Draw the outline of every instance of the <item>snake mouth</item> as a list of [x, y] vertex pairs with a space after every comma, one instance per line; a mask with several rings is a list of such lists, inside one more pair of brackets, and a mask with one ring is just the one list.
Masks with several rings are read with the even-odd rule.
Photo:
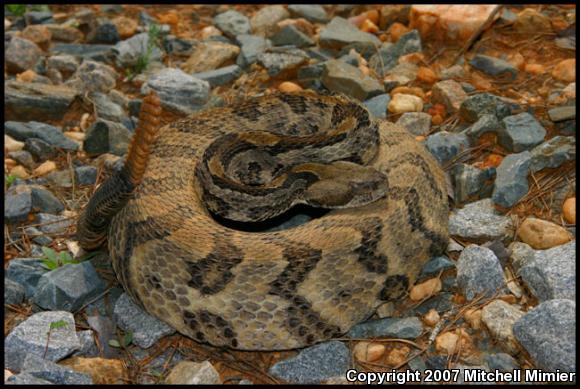
[[273, 218], [257, 222], [243, 222], [227, 219], [211, 212], [209, 212], [213, 219], [219, 224], [231, 229], [246, 232], [274, 232], [294, 228], [326, 215], [332, 209], [320, 208], [311, 206], [304, 204], [298, 204], [285, 212]]

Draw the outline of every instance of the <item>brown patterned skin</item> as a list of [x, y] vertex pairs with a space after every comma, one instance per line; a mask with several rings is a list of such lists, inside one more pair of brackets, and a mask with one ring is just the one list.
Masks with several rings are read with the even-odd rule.
[[[77, 225], [81, 246], [94, 249], [106, 238], [116, 274], [130, 296], [147, 311], [196, 341], [243, 350], [277, 350], [299, 348], [344, 334], [355, 324], [369, 317], [381, 303], [403, 297], [427, 259], [444, 251], [448, 241], [448, 210], [444, 175], [434, 158], [402, 128], [388, 122], [376, 122], [362, 106], [342, 97], [316, 96], [303, 93], [264, 96], [233, 107], [208, 110], [161, 128], [149, 148], [147, 167], [134, 183], [127, 168], [108, 180], [94, 196]], [[276, 232], [244, 232], [225, 227], [214, 220], [205, 205], [232, 218], [261, 220], [270, 208], [286, 209], [289, 202], [279, 208], [280, 197], [262, 186], [291, 191], [292, 185], [303, 185], [293, 195], [338, 209], [300, 226]], [[358, 175], [381, 181], [367, 187], [355, 181]], [[227, 197], [245, 199], [249, 192], [253, 199], [236, 208]], [[309, 138], [307, 143], [293, 148], [299, 137]], [[252, 144], [236, 148], [234, 140]], [[336, 174], [342, 168], [355, 173]], [[253, 157], [258, 161], [252, 166], [247, 161]], [[247, 194], [240, 184], [250, 185]], [[308, 156], [317, 159], [309, 165]], [[253, 174], [243, 173], [247, 166]], [[215, 196], [226, 195], [222, 202]]]

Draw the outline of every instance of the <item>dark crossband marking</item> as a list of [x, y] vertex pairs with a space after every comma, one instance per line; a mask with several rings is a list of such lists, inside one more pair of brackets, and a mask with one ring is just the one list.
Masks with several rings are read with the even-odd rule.
[[365, 266], [367, 271], [378, 274], [385, 274], [387, 271], [388, 258], [383, 254], [379, 253], [378, 244], [382, 238], [382, 221], [378, 218], [372, 218], [365, 224], [364, 228], [360, 229], [362, 237], [359, 247], [353, 251], [358, 255], [358, 261]]
[[419, 167], [423, 176], [425, 177], [429, 185], [429, 187], [439, 198], [443, 198], [442, 193], [433, 176], [430, 168], [421, 155], [414, 153], [409, 153], [401, 156], [388, 167], [385, 172], [386, 176], [393, 170], [398, 168], [404, 164], [408, 164]]
[[409, 286], [409, 282], [408, 278], [404, 275], [395, 275], [387, 277], [384, 283], [384, 287], [382, 289], [379, 293], [379, 299], [384, 301], [391, 300], [396, 300], [401, 298], [405, 295], [407, 291]]
[[209, 339], [213, 345], [226, 346], [235, 348], [238, 347], [237, 335], [232, 325], [220, 316], [213, 314], [206, 310], [199, 310], [195, 312], [184, 310], [183, 315], [183, 322], [189, 329], [194, 338], [200, 342], [207, 342]]

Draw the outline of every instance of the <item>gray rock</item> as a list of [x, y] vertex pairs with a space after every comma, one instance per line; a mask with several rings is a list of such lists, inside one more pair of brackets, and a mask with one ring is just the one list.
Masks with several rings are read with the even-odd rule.
[[531, 163], [531, 154], [528, 150], [520, 153], [507, 155], [502, 161], [500, 165], [496, 170], [497, 174], [492, 195], [493, 202], [503, 207], [511, 207], [527, 193], [529, 188], [527, 177], [528, 177]]
[[386, 318], [360, 323], [351, 328], [347, 335], [348, 337], [358, 339], [366, 339], [378, 337], [389, 337], [407, 339], [414, 339], [420, 336], [423, 331], [423, 325], [418, 317], [405, 317], [403, 318]]
[[[14, 328], [5, 339], [4, 348], [5, 364], [5, 368], [15, 371], [20, 371], [25, 358], [27, 354], [34, 354], [47, 360], [56, 362], [66, 357], [71, 354], [76, 350], [80, 348], [80, 343], [75, 331], [75, 323], [73, 315], [69, 312], [57, 311], [48, 311], [34, 314]], [[56, 327], [54, 323], [60, 323]], [[56, 328], [51, 329], [51, 325]], [[48, 338], [50, 331], [50, 340]]]
[[187, 74], [179, 69], [169, 68], [165, 68], [151, 76], [141, 89], [142, 95], [147, 95], [150, 90], [154, 90], [158, 95], [164, 108], [176, 109], [180, 112], [191, 113], [199, 109], [208, 102], [210, 94], [210, 86], [208, 82], [198, 79]]
[[85, 93], [90, 92], [96, 92], [107, 93], [114, 88], [116, 84], [117, 74], [113, 68], [103, 63], [89, 60], [84, 60], [72, 77], [64, 83], [69, 86]]
[[57, 148], [61, 148], [67, 150], [75, 151], [79, 148], [78, 144], [64, 136], [60, 129], [51, 125], [34, 121], [26, 122], [6, 121], [4, 124], [5, 133], [17, 140], [24, 141], [29, 138], [37, 138], [42, 140], [52, 146]]
[[23, 363], [22, 371], [38, 378], [43, 379], [55, 384], [64, 385], [70, 384], [73, 385], [84, 385], [93, 384], [92, 378], [86, 374], [80, 373], [68, 367], [62, 366], [31, 353], [26, 356]]
[[53, 171], [49, 173], [44, 177], [51, 183], [58, 187], [65, 188], [72, 188], [73, 173], [69, 169], [65, 169], [67, 170]]
[[[373, 54], [369, 59], [369, 67], [375, 71], [379, 75], [385, 75], [396, 67], [399, 58], [404, 55], [416, 52], [421, 52], [422, 48], [421, 39], [417, 30], [413, 30], [401, 36], [395, 44], [389, 43], [385, 43], [374, 46]], [[380, 47], [378, 51], [376, 51], [376, 47]]]
[[432, 370], [447, 370], [448, 361], [447, 360], [447, 356], [441, 355], [433, 355], [428, 357], [425, 361], [427, 367]]
[[25, 149], [33, 155], [37, 161], [45, 161], [50, 160], [55, 158], [57, 154], [56, 150], [49, 144], [41, 139], [35, 138], [27, 138], [25, 141]]
[[463, 66], [459, 65], [455, 65], [448, 68], [441, 70], [440, 75], [441, 80], [453, 79], [460, 78], [464, 78], [465, 76], [465, 72]]
[[530, 150], [532, 158], [530, 167], [530, 171], [534, 173], [545, 168], [555, 168], [570, 160], [575, 160], [575, 154], [576, 150], [575, 145], [575, 136], [570, 136], [566, 137], [562, 136], [556, 136]]
[[432, 309], [434, 309], [440, 314], [444, 314], [452, 309], [454, 305], [452, 300], [453, 298], [453, 293], [446, 292], [442, 292], [430, 298], [412, 310], [413, 315], [419, 315], [423, 316]]
[[474, 123], [484, 115], [492, 114], [496, 116], [498, 120], [500, 120], [510, 115], [512, 111], [509, 105], [503, 101], [500, 97], [487, 93], [481, 93], [470, 96], [462, 102], [459, 113], [462, 119], [469, 123]]
[[202, 384], [209, 385], [215, 385], [222, 384], [219, 374], [209, 360], [197, 363], [190, 361], [183, 361], [177, 364], [167, 376], [166, 383], [173, 385], [198, 385]]
[[456, 267], [455, 262], [451, 261], [448, 257], [444, 256], [438, 256], [430, 259], [423, 267], [420, 274], [420, 279], [427, 278], [431, 276], [438, 275], [439, 272], [454, 268]]
[[42, 212], [53, 214], [58, 214], [64, 210], [64, 206], [60, 200], [49, 191], [39, 186], [29, 186], [31, 193], [32, 203], [32, 207]]
[[495, 240], [486, 242], [482, 246], [488, 248], [493, 251], [496, 256], [499, 260], [503, 268], [507, 263], [510, 256], [510, 253], [500, 239]]
[[427, 364], [426, 366], [424, 359], [419, 356], [412, 359], [408, 362], [408, 366], [411, 371], [416, 371], [423, 372], [428, 369], [427, 368]]
[[462, 251], [457, 262], [457, 279], [458, 285], [465, 297], [470, 300], [483, 293], [487, 296], [491, 296], [499, 290], [504, 290], [506, 285], [502, 268], [498, 259], [490, 249], [474, 245], [470, 245]]
[[384, 93], [384, 88], [376, 79], [369, 76], [365, 76], [359, 69], [355, 67], [338, 60], [329, 60], [326, 64], [322, 77], [322, 82], [326, 88], [334, 92], [342, 93], [355, 98], [361, 101], [380, 94]]
[[440, 103], [444, 105], [448, 112], [454, 113], [460, 110], [462, 102], [466, 100], [468, 96], [462, 87], [461, 84], [453, 80], [443, 80], [434, 84], [432, 88], [432, 99], [433, 103]]
[[49, 310], [60, 310], [72, 312], [76, 311], [105, 290], [106, 284], [100, 279], [91, 262], [87, 261], [77, 264], [68, 264], [44, 274], [38, 282], [35, 294], [32, 299], [34, 303], [43, 308]]
[[556, 123], [554, 127], [558, 132], [564, 135], [575, 135], [576, 133], [576, 119], [572, 119], [574, 120], [568, 120]]
[[398, 86], [406, 85], [415, 80], [417, 76], [419, 70], [418, 66], [412, 63], [402, 63], [397, 65], [386, 73], [387, 74], [383, 79], [383, 83], [386, 91], [391, 91]]
[[92, 166], [80, 166], [75, 168], [75, 181], [77, 185], [92, 185], [96, 182], [97, 174], [97, 168]]
[[510, 372], [516, 369], [520, 369], [520, 367], [516, 360], [510, 355], [505, 353], [496, 353], [492, 354], [488, 354], [483, 357], [490, 370], [498, 370], [504, 372]]
[[262, 37], [257, 36], [253, 35], [242, 34], [237, 36], [236, 39], [240, 46], [240, 53], [237, 58], [236, 62], [240, 67], [245, 68], [257, 61], [259, 55], [265, 52], [269, 48], [271, 47], [271, 41]]
[[563, 299], [554, 299], [542, 303], [518, 320], [513, 327], [513, 331], [516, 338], [526, 350], [539, 368], [551, 371], [562, 370], [568, 372], [576, 372], [576, 324], [575, 301]]
[[116, 26], [113, 22], [106, 18], [98, 18], [94, 24], [91, 27], [86, 36], [86, 42], [89, 43], [115, 44], [120, 40], [120, 36]]
[[31, 191], [26, 186], [20, 185], [13, 185], [5, 195], [4, 204], [5, 209], [4, 210], [5, 221], [10, 224], [25, 221], [29, 213], [32, 212], [32, 200]]
[[319, 42], [320, 46], [335, 49], [339, 49], [346, 45], [357, 42], [369, 43], [377, 47], [381, 46], [381, 41], [375, 36], [369, 33], [362, 32], [346, 19], [336, 16], [326, 26], [320, 33], [319, 38]]
[[253, 15], [250, 20], [251, 30], [256, 35], [269, 37], [276, 33], [279, 29], [278, 23], [288, 18], [290, 14], [284, 5], [277, 4], [275, 5], [269, 5], [262, 7], [256, 12]]
[[112, 98], [106, 94], [99, 92], [91, 92], [88, 96], [88, 98], [93, 104], [96, 114], [97, 119], [102, 119], [115, 122], [121, 122], [127, 116], [121, 106], [114, 102]]
[[41, 231], [48, 234], [65, 234], [67, 229], [71, 226], [77, 222], [74, 219], [70, 217], [54, 215], [43, 213], [37, 213], [35, 222], [40, 225], [36, 227]]
[[92, 124], [87, 130], [84, 145], [84, 150], [90, 155], [98, 155], [106, 153], [110, 153], [121, 156], [125, 154], [132, 136], [132, 133], [122, 124], [103, 119], [99, 119]]
[[516, 273], [520, 271], [520, 269], [533, 261], [535, 257], [536, 251], [532, 247], [525, 243], [521, 242], [512, 242], [509, 246], [511, 263]]
[[194, 40], [178, 38], [172, 35], [168, 35], [163, 42], [165, 51], [169, 54], [177, 56], [186, 58], [191, 56], [195, 42]]
[[290, 71], [305, 63], [308, 59], [308, 55], [304, 51], [297, 49], [292, 49], [281, 52], [265, 52], [258, 55], [257, 60], [259, 64], [267, 69], [268, 73], [271, 77], [279, 76], [286, 71]]
[[228, 84], [238, 78], [242, 73], [242, 69], [237, 65], [232, 65], [225, 67], [214, 70], [198, 73], [192, 74], [193, 77], [206, 81], [210, 84], [211, 87]]
[[406, 112], [401, 115], [401, 117], [397, 120], [396, 124], [401, 125], [407, 129], [410, 133], [416, 136], [426, 136], [429, 132], [431, 128], [431, 115], [423, 112]]
[[503, 122], [504, 126], [499, 129], [499, 144], [511, 151], [515, 152], [519, 152], [530, 149], [535, 146], [543, 142], [546, 132], [544, 128], [533, 116], [526, 112], [524, 112], [519, 114], [503, 118]]
[[133, 333], [133, 343], [142, 348], [149, 348], [160, 339], [175, 332], [175, 330], [163, 322], [145, 312], [131, 301], [128, 295], [125, 293], [116, 301], [113, 316], [118, 326], [127, 332], [130, 331]]
[[33, 68], [40, 58], [42, 54], [42, 50], [32, 41], [15, 36], [11, 39], [9, 44], [7, 44], [5, 52], [5, 61], [7, 69], [11, 73], [20, 73]]
[[62, 43], [56, 43], [51, 48], [51, 54], [60, 55], [71, 55], [80, 59], [95, 61], [105, 61], [112, 60], [114, 57], [113, 47], [114, 49], [115, 45], [97, 44]]
[[525, 314], [517, 306], [511, 305], [504, 301], [500, 300], [495, 300], [483, 307], [481, 319], [496, 342], [500, 344], [503, 349], [516, 355], [518, 351], [518, 345], [513, 333], [512, 328], [515, 322]]
[[455, 156], [469, 147], [469, 141], [466, 135], [462, 133], [451, 133], [444, 131], [442, 131], [428, 136], [425, 142], [427, 149], [431, 152], [441, 165], [443, 165], [452, 160]]
[[287, 220], [283, 221], [282, 223], [278, 225], [268, 229], [265, 231], [270, 232], [279, 231], [295, 227], [309, 222], [313, 218], [309, 215], [301, 213], [294, 215]]
[[304, 384], [311, 383], [318, 383], [334, 376], [344, 376], [350, 364], [350, 351], [342, 342], [336, 341], [330, 341], [303, 349], [297, 356], [275, 363], [269, 370], [269, 374], [282, 379], [290, 383]]
[[54, 22], [52, 12], [48, 11], [29, 11], [24, 14], [24, 17], [27, 25], [42, 24], [50, 23]]
[[244, 15], [238, 12], [233, 10], [229, 10], [214, 17], [213, 21], [214, 25], [222, 31], [227, 37], [233, 38], [241, 34], [249, 34], [251, 30], [250, 22], [248, 18]]
[[328, 20], [328, 16], [325, 10], [321, 5], [317, 4], [296, 4], [292, 5], [288, 5], [288, 9], [292, 16], [298, 17], [302, 17], [311, 22], [318, 23], [326, 23]]
[[15, 160], [15, 161], [29, 169], [34, 169], [35, 165], [36, 165], [32, 156], [31, 153], [25, 150], [20, 150], [18, 151], [8, 152], [8, 157]]
[[496, 169], [492, 167], [484, 169], [479, 169], [470, 165], [460, 163], [453, 166], [450, 173], [454, 191], [454, 201], [456, 205], [462, 204], [466, 202], [472, 202], [483, 198], [490, 197], [493, 189], [493, 182], [496, 176]]
[[286, 25], [281, 29], [274, 35], [272, 36], [271, 41], [274, 46], [280, 46], [291, 45], [302, 48], [304, 47], [313, 46], [315, 43], [310, 37], [301, 31], [293, 25]]
[[467, 93], [471, 93], [476, 91], [477, 90], [472, 84], [465, 82], [461, 82], [461, 86], [463, 90]]
[[389, 103], [391, 98], [389, 94], [381, 94], [371, 98], [363, 102], [363, 103], [374, 117], [380, 119], [386, 119], [387, 115], [387, 107]]
[[25, 290], [23, 286], [17, 282], [5, 277], [4, 290], [4, 304], [10, 304], [17, 305], [21, 304], [24, 300], [25, 296]]
[[85, 330], [83, 331], [78, 331], [77, 334], [80, 344], [80, 348], [73, 354], [74, 356], [91, 357], [99, 357], [99, 349], [96, 344], [92, 330]]
[[22, 373], [10, 376], [5, 382], [5, 384], [10, 385], [51, 385], [54, 383], [38, 378], [30, 373]]
[[87, 312], [98, 312], [100, 315], [109, 317], [113, 315], [112, 314], [116, 301], [123, 295], [124, 291], [122, 288], [117, 287], [113, 287], [105, 294], [100, 298], [93, 302], [88, 304], [86, 308]]
[[298, 69], [297, 75], [297, 79], [300, 84], [306, 87], [311, 87], [317, 84], [321, 84], [321, 79], [327, 62], [320, 62], [315, 64], [307, 65], [303, 66]]
[[576, 296], [575, 291], [576, 282], [575, 269], [576, 258], [575, 256], [576, 244], [575, 240], [568, 243], [545, 250], [536, 250], [533, 258], [520, 268], [518, 273], [533, 295], [537, 297], [539, 301], [544, 301], [552, 299], [570, 299], [574, 300]]
[[118, 42], [112, 49], [116, 61], [119, 67], [123, 68], [126, 67], [132, 67], [136, 65], [143, 56], [148, 55], [149, 62], [154, 62], [161, 61], [163, 57], [163, 52], [155, 45], [149, 45], [149, 34], [144, 32], [133, 36], [125, 40]]
[[484, 55], [478, 54], [473, 57], [469, 63], [473, 67], [489, 75], [494, 76], [498, 76], [504, 74], [509, 74], [512, 81], [517, 77], [518, 72], [516, 68], [510, 63], [502, 59]]
[[9, 261], [6, 271], [6, 278], [18, 283], [24, 287], [26, 300], [34, 295], [40, 277], [48, 271], [42, 266], [42, 260], [34, 258], [16, 258]]
[[48, 70], [57, 70], [62, 75], [64, 79], [68, 79], [71, 75], [75, 73], [79, 66], [79, 62], [76, 57], [68, 54], [61, 55], [54, 55], [50, 56], [47, 60], [47, 66]]
[[478, 120], [465, 130], [464, 132], [470, 139], [474, 143], [484, 134], [490, 132], [498, 134], [501, 129], [502, 125], [497, 118], [495, 114], [485, 114], [480, 116]]
[[551, 121], [555, 122], [559, 122], [568, 120], [575, 119], [576, 107], [575, 105], [571, 106], [562, 106], [553, 108], [548, 110], [548, 114]]

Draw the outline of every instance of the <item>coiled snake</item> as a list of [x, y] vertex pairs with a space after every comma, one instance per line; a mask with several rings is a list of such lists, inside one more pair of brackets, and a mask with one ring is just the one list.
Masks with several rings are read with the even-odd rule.
[[[363, 106], [343, 96], [318, 96], [302, 92], [294, 94], [280, 93], [254, 98], [230, 107], [210, 109], [157, 129], [160, 104], [154, 95], [145, 97], [140, 116], [140, 123], [129, 150], [125, 166], [101, 185], [79, 219], [77, 231], [80, 245], [89, 251], [107, 243], [115, 273], [129, 295], [145, 310], [197, 341], [244, 350], [278, 350], [302, 347], [344, 334], [355, 324], [369, 317], [381, 303], [403, 297], [428, 258], [444, 251], [448, 241], [447, 223], [448, 211], [444, 175], [434, 158], [401, 127], [373, 119]], [[305, 224], [276, 232], [248, 232], [227, 227], [217, 221], [220, 217], [245, 222], [264, 220], [283, 213], [297, 203], [333, 209], [328, 213]]]

